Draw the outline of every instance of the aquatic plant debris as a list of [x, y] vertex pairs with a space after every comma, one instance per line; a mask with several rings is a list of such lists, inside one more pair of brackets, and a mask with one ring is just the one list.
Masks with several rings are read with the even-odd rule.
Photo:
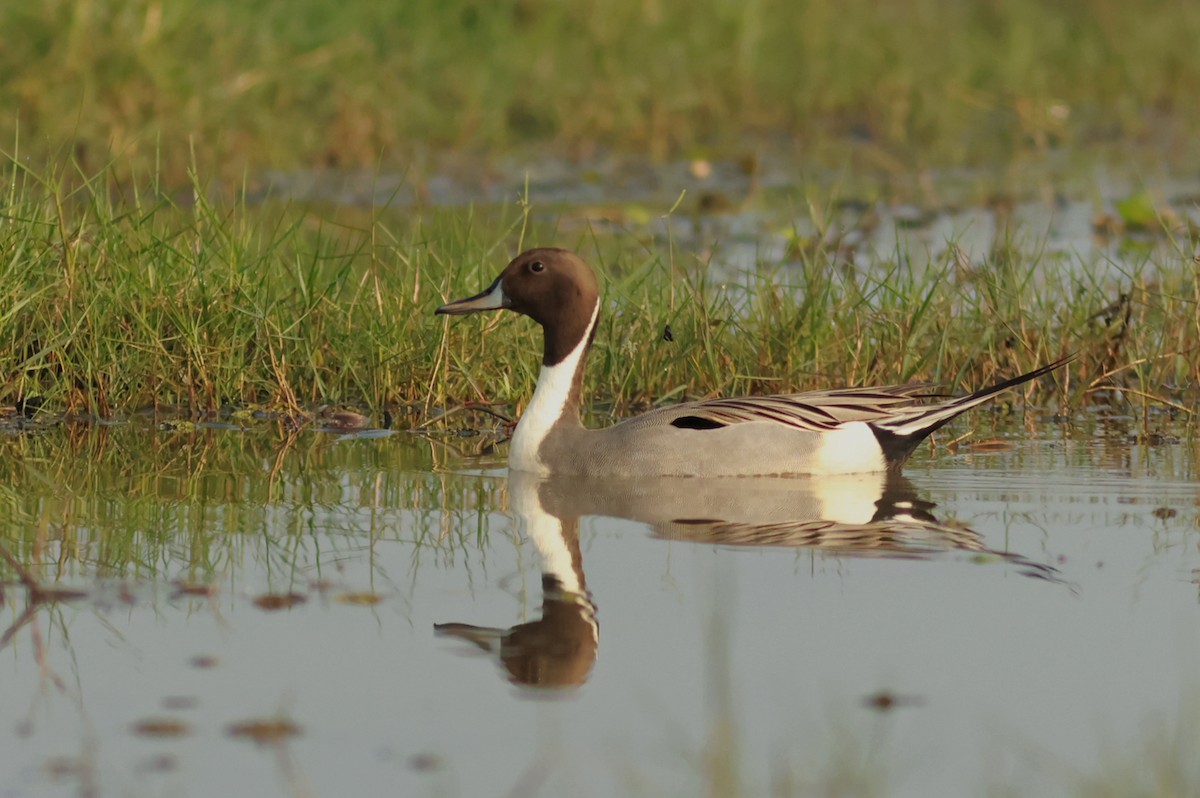
[[288, 593], [284, 594], [266, 594], [258, 596], [253, 599], [253, 603], [260, 608], [265, 610], [272, 611], [287, 609], [306, 602], [308, 597], [298, 593]]
[[334, 600], [342, 604], [368, 606], [376, 605], [384, 600], [383, 596], [376, 593], [351, 592], [349, 593], [342, 593], [335, 595]]
[[136, 721], [132, 728], [135, 733], [142, 736], [163, 738], [180, 737], [185, 736], [191, 733], [191, 727], [185, 722], [177, 719], [167, 718], [150, 718]]
[[279, 742], [302, 733], [301, 727], [289, 720], [281, 718], [259, 719], [240, 722], [232, 724], [226, 729], [229, 735], [236, 738], [247, 738], [260, 745], [264, 745]]

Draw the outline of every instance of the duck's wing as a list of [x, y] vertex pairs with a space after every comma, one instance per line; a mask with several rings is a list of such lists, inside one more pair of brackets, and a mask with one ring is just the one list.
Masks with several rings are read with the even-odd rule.
[[954, 417], [1003, 392], [1048, 373], [1074, 360], [1077, 355], [1071, 354], [1061, 359], [967, 395], [949, 399], [933, 392], [927, 384], [897, 385], [874, 388], [845, 388], [774, 396], [716, 399], [681, 404], [639, 416], [649, 424], [665, 424], [684, 429], [715, 429], [750, 421], [767, 421], [795, 429], [818, 432], [828, 431], [848, 422], [866, 422], [890, 442], [885, 447], [890, 461], [901, 462], [919, 441]]
[[734, 398], [721, 398], [683, 403], [653, 411], [633, 419], [640, 424], [667, 425], [687, 429], [713, 429], [746, 422], [770, 422], [797, 429], [811, 431], [828, 431], [848, 422], [859, 421], [877, 421], [894, 417], [898, 412], [924, 406], [928, 400], [944, 399], [927, 384], [908, 384], [866, 388], [851, 388], [811, 391], [802, 393]]

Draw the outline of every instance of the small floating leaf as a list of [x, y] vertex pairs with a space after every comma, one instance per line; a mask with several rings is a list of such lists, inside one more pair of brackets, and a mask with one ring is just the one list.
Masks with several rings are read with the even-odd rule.
[[192, 667], [203, 669], [208, 669], [216, 667], [219, 663], [219, 661], [215, 656], [207, 655], [198, 655], [189, 660]]
[[289, 608], [296, 605], [304, 603], [307, 599], [304, 595], [296, 593], [290, 593], [286, 594], [264, 594], [253, 599], [254, 604], [262, 609], [271, 611]]
[[645, 206], [634, 204], [629, 204], [624, 207], [624, 213], [627, 220], [634, 225], [645, 225], [650, 223], [657, 215]]
[[45, 602], [72, 601], [86, 598], [89, 594], [85, 591], [78, 590], [67, 588], [37, 586], [32, 592], [36, 596], [37, 600]]
[[134, 733], [145, 736], [164, 738], [185, 736], [191, 732], [190, 727], [184, 722], [178, 720], [166, 718], [151, 718], [137, 721], [133, 727]]
[[366, 592], [352, 592], [339, 594], [335, 597], [335, 601], [345, 604], [370, 606], [378, 604], [383, 600], [383, 596], [379, 594]]
[[1147, 229], [1155, 224], [1158, 217], [1154, 203], [1148, 192], [1139, 192], [1116, 202], [1116, 210], [1121, 219], [1127, 227], [1137, 229]]
[[987, 440], [979, 441], [971, 443], [971, 450], [977, 452], [988, 452], [1009, 451], [1014, 447], [1008, 442], [997, 439], [991, 439]]
[[920, 696], [909, 696], [899, 695], [886, 690], [881, 690], [875, 694], [865, 697], [863, 701], [864, 706], [882, 713], [901, 707], [922, 705], [924, 701]]
[[285, 719], [270, 719], [268, 720], [253, 720], [232, 724], [228, 729], [229, 735], [235, 737], [244, 737], [249, 738], [260, 745], [279, 741], [288, 737], [300, 734], [302, 730], [297, 724]]
[[217, 585], [210, 583], [181, 581], [176, 582], [177, 595], [184, 595], [208, 597], [214, 595], [217, 591]]

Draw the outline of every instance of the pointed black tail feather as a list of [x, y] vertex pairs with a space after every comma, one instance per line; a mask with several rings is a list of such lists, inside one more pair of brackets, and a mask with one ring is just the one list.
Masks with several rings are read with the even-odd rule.
[[922, 407], [870, 425], [883, 452], [889, 468], [897, 468], [904, 463], [922, 441], [953, 418], [1005, 391], [1042, 376], [1067, 364], [1077, 358], [1077, 352], [1031, 371], [1006, 380], [966, 396], [931, 406]]

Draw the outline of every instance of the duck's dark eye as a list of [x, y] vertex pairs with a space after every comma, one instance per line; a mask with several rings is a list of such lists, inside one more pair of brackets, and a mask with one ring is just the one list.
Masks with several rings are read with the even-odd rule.
[[543, 271], [545, 267], [543, 262], [539, 261], [532, 261], [529, 265], [529, 270], [535, 273], [539, 273]]

